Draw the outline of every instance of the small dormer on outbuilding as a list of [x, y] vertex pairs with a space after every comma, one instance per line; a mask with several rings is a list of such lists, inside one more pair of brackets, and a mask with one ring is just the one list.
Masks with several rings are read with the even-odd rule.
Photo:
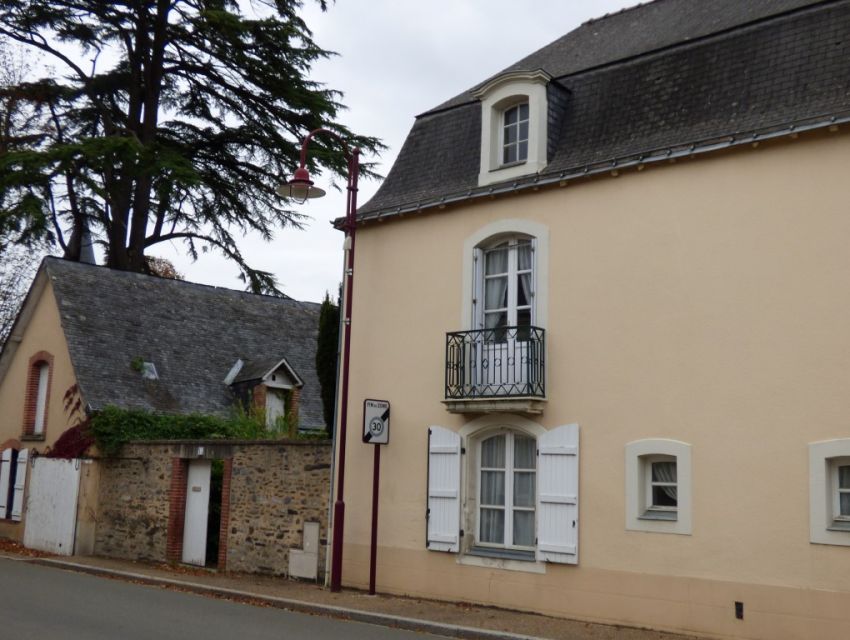
[[251, 408], [264, 414], [266, 426], [271, 430], [278, 430], [283, 424], [292, 436], [297, 432], [299, 392], [305, 383], [285, 358], [274, 357], [251, 360], [238, 360], [231, 369], [224, 381], [232, 390], [246, 408]]
[[478, 185], [482, 186], [542, 172], [548, 164], [552, 142], [551, 137], [558, 134], [565, 109], [567, 90], [553, 82], [551, 75], [541, 69], [533, 71], [513, 71], [501, 74], [485, 83], [471, 94], [481, 102], [481, 162]]

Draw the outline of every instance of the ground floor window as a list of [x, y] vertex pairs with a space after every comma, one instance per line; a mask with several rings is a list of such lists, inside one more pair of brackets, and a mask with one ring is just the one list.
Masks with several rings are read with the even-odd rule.
[[478, 524], [478, 541], [484, 545], [527, 548], [533, 548], [535, 537], [536, 472], [536, 443], [533, 437], [511, 432], [489, 436], [480, 443], [480, 502]]
[[427, 546], [430, 550], [459, 553], [463, 556], [486, 556], [506, 561], [532, 561], [577, 564], [578, 512], [578, 424], [547, 429], [518, 418], [519, 428], [510, 424], [472, 423], [460, 433], [438, 426], [429, 427], [428, 464]]
[[809, 473], [810, 495], [810, 541], [816, 543], [850, 546], [850, 439], [837, 439], [809, 444], [810, 468]]
[[691, 445], [679, 441], [663, 439], [646, 439], [632, 442], [626, 445], [626, 528], [632, 530], [682, 534], [691, 534]]

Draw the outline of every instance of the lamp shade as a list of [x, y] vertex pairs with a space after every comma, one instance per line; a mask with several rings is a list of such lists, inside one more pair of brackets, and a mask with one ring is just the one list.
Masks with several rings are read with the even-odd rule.
[[308, 199], [323, 197], [326, 193], [323, 189], [316, 187], [311, 179], [307, 170], [305, 167], [299, 167], [291, 180], [277, 187], [276, 191], [280, 196], [294, 199], [300, 202], [304, 202]]

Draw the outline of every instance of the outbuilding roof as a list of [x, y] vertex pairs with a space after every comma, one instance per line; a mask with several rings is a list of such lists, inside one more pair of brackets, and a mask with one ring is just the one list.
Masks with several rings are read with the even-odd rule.
[[560, 130], [554, 133], [546, 169], [541, 174], [479, 188], [481, 121], [481, 105], [473, 96], [474, 87], [418, 117], [384, 183], [372, 199], [358, 210], [360, 218], [371, 219], [555, 181], [573, 179], [627, 165], [723, 148], [793, 131], [836, 124], [850, 119], [850, 0], [657, 0], [588, 22], [501, 72], [543, 70], [569, 92]]
[[[169, 413], [198, 413], [228, 415], [235, 399], [223, 380], [236, 361], [286, 360], [304, 382], [299, 403], [299, 426], [306, 429], [324, 427], [319, 382], [314, 369], [319, 305], [105, 268], [47, 257], [42, 266], [52, 284], [77, 381], [86, 402], [95, 410], [107, 405]], [[155, 380], [144, 379], [133, 363], [153, 362], [159, 378]]]

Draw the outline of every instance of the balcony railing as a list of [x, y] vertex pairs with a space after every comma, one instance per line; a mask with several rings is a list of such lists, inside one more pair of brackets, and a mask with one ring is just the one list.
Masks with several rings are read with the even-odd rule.
[[450, 400], [545, 397], [545, 330], [529, 325], [447, 333], [446, 342], [445, 399]]

